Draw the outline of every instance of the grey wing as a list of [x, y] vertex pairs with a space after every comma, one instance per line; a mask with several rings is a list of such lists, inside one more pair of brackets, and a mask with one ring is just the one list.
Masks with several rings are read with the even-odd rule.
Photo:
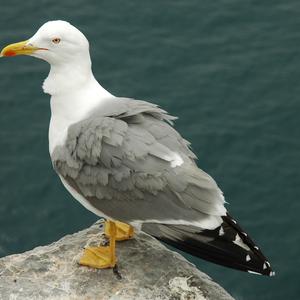
[[221, 216], [226, 214], [223, 195], [213, 179], [197, 167], [194, 161], [196, 157], [189, 148], [188, 142], [183, 139], [175, 129], [168, 124], [173, 118], [155, 106], [142, 101], [130, 100], [118, 114], [110, 112], [110, 116], [94, 114], [87, 119], [75, 124], [70, 127], [65, 145], [56, 148], [52, 155], [52, 159], [55, 170], [81, 195], [85, 198], [92, 207], [110, 217], [126, 222], [156, 222], [174, 224], [193, 224], [203, 228], [211, 229], [219, 226], [222, 221]]

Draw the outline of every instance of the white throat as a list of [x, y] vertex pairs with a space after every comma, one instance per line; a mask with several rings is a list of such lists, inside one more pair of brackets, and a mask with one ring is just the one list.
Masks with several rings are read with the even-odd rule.
[[84, 119], [95, 107], [100, 105], [110, 98], [114, 97], [97, 82], [92, 73], [90, 64], [86, 69], [79, 65], [69, 66], [51, 66], [50, 72], [43, 85], [44, 92], [51, 95], [50, 105], [51, 107], [51, 117], [49, 131], [49, 151], [51, 155], [56, 146], [64, 144], [69, 126]]

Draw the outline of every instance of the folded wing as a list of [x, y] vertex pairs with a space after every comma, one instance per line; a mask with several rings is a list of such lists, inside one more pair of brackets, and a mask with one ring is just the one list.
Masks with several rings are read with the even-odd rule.
[[107, 107], [98, 109], [86, 119], [70, 126], [65, 144], [56, 148], [52, 155], [52, 159], [55, 170], [79, 193], [96, 209], [111, 217], [127, 222], [153, 222], [172, 224], [193, 224], [205, 229], [214, 229], [222, 223], [222, 216], [226, 214], [222, 193], [213, 179], [207, 174], [198, 168], [195, 163], [195, 156], [189, 148], [189, 144], [171, 125], [173, 118], [156, 106], [147, 102], [121, 98], [110, 103]]

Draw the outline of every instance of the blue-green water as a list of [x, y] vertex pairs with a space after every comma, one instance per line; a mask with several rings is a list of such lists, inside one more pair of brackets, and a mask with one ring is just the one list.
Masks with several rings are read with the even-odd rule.
[[[66, 19], [79, 27], [90, 39], [94, 73], [103, 86], [116, 95], [148, 100], [157, 103], [179, 118], [176, 127], [191, 143], [199, 158], [199, 165], [216, 179], [230, 204], [228, 208], [265, 252], [278, 275], [274, 278], [256, 276], [236, 271], [191, 258], [199, 267], [222, 285], [237, 299], [298, 299], [300, 292], [300, 231], [299, 227], [300, 195], [299, 179], [300, 161], [300, 99], [300, 2], [295, 0], [275, 1], [197, 0], [183, 1], [105, 1], [61, 0], [55, 4], [51, 1], [14, 1], [1, 3], [0, 38], [1, 45], [25, 39], [31, 36], [41, 24], [50, 19]], [[48, 152], [49, 97], [43, 94], [41, 88], [42, 81], [47, 75], [48, 67], [44, 62], [28, 57], [0, 59], [0, 256], [27, 250], [39, 245], [46, 244], [89, 225], [97, 218], [78, 204], [65, 190], [52, 169]]]

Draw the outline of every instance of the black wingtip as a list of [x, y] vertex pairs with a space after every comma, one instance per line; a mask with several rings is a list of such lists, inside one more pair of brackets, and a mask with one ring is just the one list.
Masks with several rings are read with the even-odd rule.
[[275, 272], [272, 268], [269, 261], [268, 260], [264, 255], [260, 249], [248, 235], [239, 225], [238, 222], [227, 213], [226, 216], [222, 217], [223, 221], [228, 224], [233, 228], [235, 229], [244, 244], [248, 246], [251, 251], [251, 253], [249, 252], [246, 257], [246, 261], [248, 261], [248, 257], [250, 258], [249, 261], [254, 257], [258, 258], [258, 261], [256, 265], [255, 270], [253, 269], [245, 270], [249, 273], [258, 275], [262, 275], [271, 277], [275, 276]]
[[176, 248], [192, 255], [209, 261], [221, 265], [253, 274], [257, 274], [267, 276], [274, 276], [275, 274], [271, 267], [270, 263], [259, 248], [242, 228], [238, 225], [237, 221], [228, 214], [222, 217], [223, 222], [220, 226], [213, 230], [202, 230], [196, 227], [184, 225], [150, 224], [143, 224], [143, 230], [162, 241]]

